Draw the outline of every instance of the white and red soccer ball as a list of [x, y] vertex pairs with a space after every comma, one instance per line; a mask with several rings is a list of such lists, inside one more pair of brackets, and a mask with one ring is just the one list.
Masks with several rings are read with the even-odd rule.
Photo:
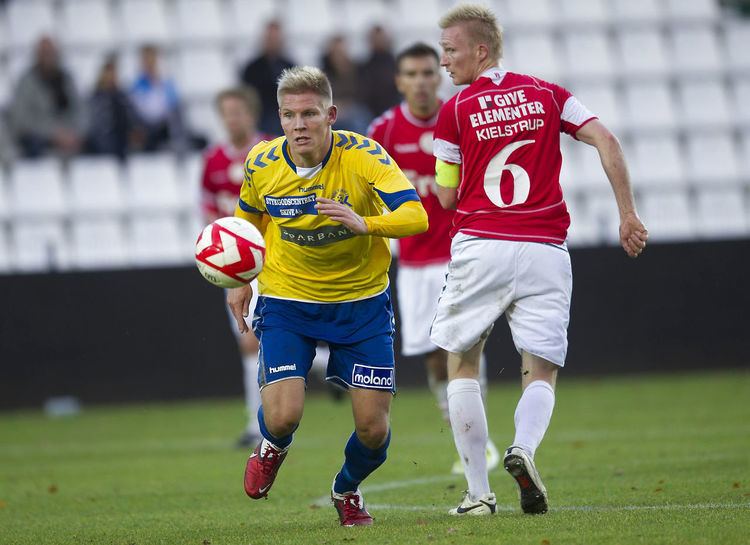
[[196, 243], [195, 257], [197, 266], [203, 277], [211, 283], [222, 288], [235, 288], [249, 283], [259, 274], [263, 266], [265, 255], [265, 244], [262, 234], [252, 223], [237, 217], [223, 217], [205, 227]]

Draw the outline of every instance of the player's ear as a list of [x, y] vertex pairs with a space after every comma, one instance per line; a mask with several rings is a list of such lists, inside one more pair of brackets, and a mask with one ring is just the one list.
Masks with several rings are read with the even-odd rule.
[[334, 124], [337, 118], [337, 108], [334, 104], [328, 108], [328, 109], [327, 115], [330, 126]]

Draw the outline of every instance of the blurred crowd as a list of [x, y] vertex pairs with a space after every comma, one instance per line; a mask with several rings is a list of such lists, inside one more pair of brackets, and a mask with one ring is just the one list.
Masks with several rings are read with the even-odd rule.
[[[44, 35], [36, 43], [32, 62], [12, 85], [12, 94], [6, 112], [0, 111], [0, 162], [10, 162], [14, 157], [35, 158], [53, 154], [64, 158], [79, 154], [107, 154], [123, 159], [130, 153], [171, 150], [178, 153], [203, 148], [207, 143], [206, 137], [193, 130], [186, 121], [185, 105], [175, 80], [161, 69], [162, 50], [154, 44], [141, 45], [139, 71], [133, 81], [122, 83], [118, 69], [118, 56], [114, 53], [106, 55], [102, 60], [94, 88], [88, 96], [80, 96], [78, 83], [66, 68], [58, 46], [52, 38]], [[369, 53], [359, 63], [352, 58], [344, 35], [330, 36], [318, 63], [331, 80], [339, 113], [336, 128], [365, 132], [370, 121], [400, 100], [393, 79], [395, 61], [390, 37], [384, 28], [376, 25], [369, 30]], [[271, 135], [280, 133], [277, 113], [276, 82], [282, 71], [296, 63], [286, 52], [282, 25], [276, 20], [268, 22], [264, 30], [259, 54], [247, 62], [237, 75], [238, 83], [251, 88], [259, 95], [261, 107], [258, 122], [260, 130]]]

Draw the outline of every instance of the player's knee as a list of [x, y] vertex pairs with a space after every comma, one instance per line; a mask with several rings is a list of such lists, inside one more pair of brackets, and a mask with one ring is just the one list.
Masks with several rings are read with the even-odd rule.
[[290, 407], [281, 407], [276, 410], [269, 410], [264, 408], [264, 418], [266, 427], [271, 434], [276, 437], [284, 437], [294, 432], [298, 426], [302, 413]]
[[384, 444], [388, 436], [389, 428], [387, 420], [383, 419], [374, 419], [358, 424], [356, 428], [356, 432], [359, 439], [367, 448], [376, 449]]

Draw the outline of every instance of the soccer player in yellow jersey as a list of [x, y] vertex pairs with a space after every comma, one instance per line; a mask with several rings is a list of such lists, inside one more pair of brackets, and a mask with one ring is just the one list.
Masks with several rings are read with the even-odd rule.
[[[283, 71], [278, 83], [279, 113], [284, 136], [255, 146], [246, 157], [244, 180], [235, 214], [260, 226], [264, 214], [271, 218], [266, 231], [267, 252], [265, 265], [258, 279], [260, 292], [252, 324], [260, 342], [259, 382], [263, 401], [257, 417], [263, 438], [247, 462], [244, 486], [248, 495], [256, 500], [266, 496], [287, 453], [303, 413], [306, 378], [319, 340], [328, 343], [330, 350], [327, 378], [350, 391], [355, 428], [345, 448], [345, 462], [334, 480], [331, 495], [342, 526], [372, 524], [358, 485], [385, 461], [390, 438], [389, 409], [395, 386], [392, 313], [387, 274], [391, 260], [387, 237], [397, 238], [424, 232], [428, 226], [427, 216], [414, 187], [378, 143], [353, 132], [332, 130], [337, 114], [329, 81], [318, 68], [296, 67]], [[249, 331], [244, 321], [252, 293], [249, 285], [229, 291], [228, 302], [241, 331]]]

